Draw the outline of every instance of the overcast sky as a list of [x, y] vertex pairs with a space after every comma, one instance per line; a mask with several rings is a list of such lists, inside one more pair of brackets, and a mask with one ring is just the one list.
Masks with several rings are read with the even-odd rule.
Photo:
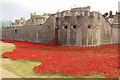
[[16, 19], [19, 19], [21, 17], [25, 17], [27, 20], [30, 16], [30, 13], [37, 12], [37, 14], [43, 15], [41, 14], [46, 13], [56, 13], [58, 10], [59, 8], [59, 11], [67, 10], [71, 8], [70, 7], [72, 8], [77, 7], [82, 7], [91, 6], [91, 11], [96, 11], [100, 10], [98, 11], [102, 13], [109, 12], [111, 10], [112, 10], [114, 14], [117, 10], [118, 12], [118, 3], [120, 0], [0, 0], [0, 15], [2, 15], [2, 19], [5, 20], [12, 20], [12, 21]]

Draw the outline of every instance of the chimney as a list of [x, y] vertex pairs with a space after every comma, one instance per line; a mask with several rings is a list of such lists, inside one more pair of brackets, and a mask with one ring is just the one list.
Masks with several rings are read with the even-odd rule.
[[34, 16], [36, 16], [36, 12], [34, 12]]
[[88, 6], [86, 7], [89, 9], [92, 7]]
[[33, 17], [33, 13], [30, 13], [30, 17]]
[[112, 12], [111, 10], [109, 13], [109, 17], [112, 18], [113, 17]]

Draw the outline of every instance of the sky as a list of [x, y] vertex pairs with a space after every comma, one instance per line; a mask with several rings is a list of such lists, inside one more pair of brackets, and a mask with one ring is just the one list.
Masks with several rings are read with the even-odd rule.
[[118, 3], [120, 0], [0, 0], [0, 19], [5, 20], [9, 20], [14, 21], [16, 19], [20, 19], [18, 18], [25, 17], [27, 19], [29, 19], [30, 15], [30, 13], [34, 13], [35, 12], [40, 15], [43, 15], [45, 13], [53, 13], [53, 14], [57, 12], [58, 10], [61, 11], [65, 10], [69, 10], [70, 8], [81, 7], [91, 6], [91, 11], [98, 11], [103, 14], [103, 13], [108, 12], [111, 10], [113, 11], [113, 15], [117, 10], [118, 12]]

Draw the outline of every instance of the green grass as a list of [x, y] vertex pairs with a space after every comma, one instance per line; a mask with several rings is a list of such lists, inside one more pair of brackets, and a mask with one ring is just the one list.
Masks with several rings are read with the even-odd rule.
[[0, 55], [4, 53], [5, 52], [12, 51], [17, 48], [13, 47], [11, 47], [13, 48], [3, 49], [0, 51]]
[[[15, 74], [22, 78], [105, 78], [104, 77], [99, 75], [95, 76], [97, 75], [87, 76], [80, 76], [69, 74], [70, 75], [66, 74], [56, 73], [50, 74], [46, 74], [34, 73], [33, 68], [35, 66], [36, 66], [40, 65], [42, 61], [34, 61], [32, 60], [28, 61], [16, 60], [12, 60], [9, 58], [2, 58], [2, 67], [7, 70], [14, 73]], [[2, 52], [0, 52], [1, 55], [3, 52], [12, 51], [12, 50], [16, 48], [15, 47], [11, 47], [13, 48], [10, 48], [2, 50]], [[37, 80], [35, 79], [30, 79], [33, 80]], [[26, 80], [28, 79], [24, 79]]]
[[[35, 75], [33, 69], [33, 67], [41, 64], [41, 62], [25, 61], [19, 60], [3, 59], [3, 62], [7, 61], [9, 63], [3, 63], [3, 66], [2, 67], [6, 69], [11, 72], [12, 72], [21, 77], [24, 78], [29, 77], [27, 78], [31, 77], [34, 77]], [[39, 77], [38, 75], [37, 77]]]
[[15, 60], [7, 59], [3, 59], [3, 62], [7, 61], [9, 63], [3, 63], [3, 66], [2, 67], [7, 70], [14, 73], [22, 78], [103, 78], [103, 76], [80, 76], [69, 74], [70, 75], [66, 74], [56, 73], [50, 74], [46, 74], [34, 73], [33, 68], [33, 67], [41, 64], [41, 60], [40, 62], [36, 61], [38, 62], [33, 61], [29, 61]]

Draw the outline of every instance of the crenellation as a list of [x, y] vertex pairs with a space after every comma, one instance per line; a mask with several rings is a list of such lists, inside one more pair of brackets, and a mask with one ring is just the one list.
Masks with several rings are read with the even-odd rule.
[[[24, 25], [23, 27], [17, 26], [17, 30], [15, 33], [15, 28], [3, 28], [2, 33], [3, 31], [2, 38], [5, 39], [18, 40], [25, 41], [25, 40], [33, 42], [47, 43], [51, 41], [54, 37], [55, 33], [55, 28], [58, 28], [58, 39], [61, 45], [68, 45], [75, 46], [77, 45], [82, 46], [87, 45], [85, 46], [94, 45], [100, 45], [110, 43], [118, 43], [118, 33], [120, 30], [119, 23], [120, 25], [120, 13], [116, 12], [115, 16], [114, 14], [113, 16], [112, 11], [110, 11], [108, 16], [106, 17], [102, 16], [102, 14], [98, 12], [92, 11], [94, 12], [90, 12], [90, 6], [85, 7], [73, 8], [71, 10], [67, 10], [53, 14], [36, 15], [36, 13], [33, 14], [33, 13], [30, 14], [30, 18], [27, 22], [30, 24], [35, 24], [33, 25]], [[41, 24], [42, 25], [38, 25], [36, 21], [37, 19]], [[25, 19], [20, 19], [23, 20]]]

